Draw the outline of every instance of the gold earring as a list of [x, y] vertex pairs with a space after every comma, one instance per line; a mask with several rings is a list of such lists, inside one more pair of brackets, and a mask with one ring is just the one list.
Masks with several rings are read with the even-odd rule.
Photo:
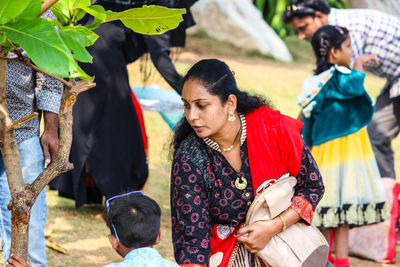
[[228, 120], [228, 121], [232, 122], [235, 121], [236, 117], [233, 112], [232, 110], [230, 113], [229, 111]]

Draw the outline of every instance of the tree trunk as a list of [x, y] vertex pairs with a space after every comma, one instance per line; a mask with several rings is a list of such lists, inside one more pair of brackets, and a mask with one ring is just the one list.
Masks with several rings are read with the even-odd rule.
[[[19, 151], [14, 132], [13, 123], [9, 116], [8, 107], [6, 100], [6, 68], [7, 64], [6, 60], [0, 60], [0, 148], [6, 173], [11, 195], [11, 203], [20, 197], [23, 193], [25, 186], [23, 179]], [[11, 210], [12, 224], [12, 231], [16, 233], [11, 237], [11, 251], [26, 259], [27, 254], [28, 224], [31, 205], [25, 205], [30, 202], [19, 201], [18, 205], [13, 207], [9, 204], [9, 209]], [[7, 54], [0, 46], [0, 58], [5, 58]]]

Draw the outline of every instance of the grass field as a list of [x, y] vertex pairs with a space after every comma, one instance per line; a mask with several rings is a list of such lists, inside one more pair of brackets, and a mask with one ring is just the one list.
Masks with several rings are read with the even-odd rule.
[[[295, 103], [296, 97], [300, 91], [303, 80], [311, 74], [313, 69], [312, 54], [307, 44], [293, 39], [286, 40], [294, 52], [296, 63], [280, 63], [264, 57], [246, 53], [233, 47], [199, 36], [191, 36], [188, 41], [187, 48], [175, 62], [180, 73], [184, 73], [195, 62], [203, 58], [218, 58], [224, 60], [234, 71], [240, 88], [247, 91], [263, 95], [270, 98], [275, 107], [290, 116], [296, 116], [299, 110]], [[121, 259], [110, 247], [107, 239], [108, 231], [101, 217], [102, 205], [87, 205], [79, 209], [75, 209], [73, 201], [58, 197], [56, 191], [48, 191], [48, 208], [47, 229], [52, 229], [53, 233], [50, 239], [60, 245], [67, 250], [68, 254], [64, 255], [49, 249], [47, 251], [49, 266], [101, 266]], [[173, 260], [170, 226], [169, 189], [169, 177], [170, 163], [168, 157], [168, 141], [171, 136], [171, 131], [158, 113], [144, 112], [145, 121], [149, 142], [149, 157], [150, 175], [145, 191], [160, 204], [163, 212], [162, 220], [163, 240], [156, 248], [167, 258]], [[368, 73], [365, 86], [374, 98], [385, 81]], [[130, 79], [132, 86], [142, 85], [142, 77], [139, 71], [139, 62], [129, 66]], [[373, 262], [351, 258], [352, 266], [382, 266]], [[150, 79], [149, 83], [156, 83], [165, 88], [169, 88], [160, 76], [156, 74]], [[396, 166], [399, 166], [400, 145], [398, 138], [394, 145], [396, 152]], [[399, 254], [397, 259], [400, 263]]]

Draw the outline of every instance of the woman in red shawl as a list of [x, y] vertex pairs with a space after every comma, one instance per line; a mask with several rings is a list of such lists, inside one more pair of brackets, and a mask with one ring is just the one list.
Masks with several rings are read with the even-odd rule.
[[[314, 210], [325, 190], [316, 164], [300, 135], [302, 123], [270, 108], [265, 100], [238, 90], [234, 76], [226, 64], [216, 59], [200, 60], [188, 72], [183, 80], [182, 98], [185, 109], [185, 116], [176, 130], [173, 142], [173, 160], [171, 174], [171, 203], [172, 233], [176, 263], [192, 266], [242, 266], [251, 259], [251, 266], [263, 266], [257, 257], [249, 257], [254, 253], [263, 248], [272, 237], [300, 220], [307, 224], [311, 224]], [[273, 220], [256, 222], [248, 226], [244, 225], [247, 212], [254, 198], [257, 189], [264, 181], [272, 179], [276, 180], [287, 173], [297, 178], [292, 205]]]

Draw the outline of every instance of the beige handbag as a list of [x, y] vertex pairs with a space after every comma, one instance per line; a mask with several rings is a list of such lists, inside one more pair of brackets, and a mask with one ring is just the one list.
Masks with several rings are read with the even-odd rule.
[[[326, 265], [329, 251], [329, 246], [326, 240], [319, 230], [313, 225], [309, 226], [303, 223], [298, 222], [273, 237], [266, 245], [263, 249], [255, 254], [268, 266], [277, 267], [295, 267], [299, 266], [306, 267], [320, 267]], [[291, 204], [291, 200], [294, 194], [294, 187], [297, 183], [297, 179], [286, 174], [274, 183], [268, 181], [261, 185], [257, 190], [257, 194], [253, 202], [248, 211], [246, 219], [246, 226], [260, 220], [271, 220], [287, 209]]]

